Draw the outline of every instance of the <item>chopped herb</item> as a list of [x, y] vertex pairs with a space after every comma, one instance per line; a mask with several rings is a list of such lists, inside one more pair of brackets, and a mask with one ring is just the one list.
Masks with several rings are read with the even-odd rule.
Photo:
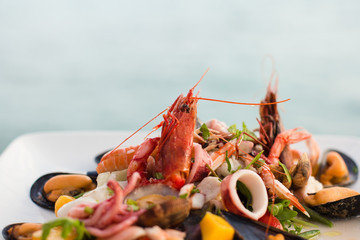
[[228, 168], [229, 169], [227, 169], [229, 173], [231, 173], [232, 167], [230, 161], [228, 157], [228, 151], [226, 151], [226, 155], [225, 158]]
[[85, 236], [90, 238], [91, 235], [89, 233], [85, 227], [84, 223], [76, 219], [63, 218], [59, 218], [55, 220], [44, 224], [43, 223], [42, 229], [43, 233], [42, 234], [42, 240], [46, 240], [49, 234], [51, 229], [57, 227], [62, 227], [61, 238], [66, 239], [75, 229], [76, 233], [76, 237], [75, 240], [82, 240]]
[[151, 208], [155, 207], [156, 204], [154, 203], [149, 203], [149, 206], [148, 204], [147, 209], [151, 209]]
[[210, 166], [209, 164], [204, 165], [208, 168], [211, 173], [212, 175], [213, 173], [213, 176], [217, 177], [220, 182], [223, 180], [215, 173], [215, 172]]
[[108, 192], [110, 196], [114, 194], [114, 192], [111, 188], [107, 187]]
[[[308, 213], [309, 213], [310, 217], [311, 220], [327, 225], [328, 227], [332, 227], [333, 225], [333, 223], [329, 220], [310, 208], [306, 206], [303, 206]], [[305, 217], [305, 216], [300, 210], [296, 209], [301, 215]]]
[[200, 190], [194, 187], [191, 191], [191, 194], [196, 193], [200, 193]]
[[239, 137], [241, 134], [241, 132], [238, 128], [237, 130], [236, 124], [231, 125], [228, 129], [228, 131], [233, 135], [232, 139], [240, 138]]
[[[237, 130], [236, 124], [231, 125], [228, 129], [229, 132], [233, 135], [232, 139], [235, 139], [240, 137], [241, 136], [242, 136], [242, 140], [249, 141], [254, 141], [254, 139], [253, 138], [257, 139], [257, 135], [256, 137], [255, 133], [248, 129], [244, 122], [243, 123], [243, 129], [242, 131], [238, 129]], [[252, 137], [247, 136], [249, 135], [252, 136]], [[244, 134], [245, 133], [247, 134]]]
[[256, 161], [258, 161], [264, 151], [261, 151], [261, 152], [257, 154], [254, 158], [245, 168], [245, 169], [249, 169]]
[[179, 195], [180, 198], [185, 199], [188, 197], [188, 193], [184, 193], [184, 194]]
[[86, 193], [84, 192], [79, 194], [73, 197], [75, 198], [76, 199], [77, 199], [81, 197]]
[[210, 132], [206, 124], [204, 122], [200, 128], [200, 131], [204, 140], [208, 140], [209, 136], [210, 136]]
[[280, 213], [283, 209], [284, 205], [280, 203], [278, 203], [274, 204], [268, 205], [268, 209], [271, 214], [275, 216], [279, 214], [279, 211]]
[[293, 218], [292, 221], [296, 223], [301, 224], [301, 225], [311, 227], [318, 228], [320, 227], [316, 225], [309, 222], [304, 221], [297, 218]]
[[313, 227], [317, 227], [317, 226], [310, 223], [308, 223], [299, 219], [295, 218], [298, 214], [298, 212], [290, 209], [289, 207], [290, 205], [290, 201], [288, 200], [281, 200], [277, 199], [275, 203], [269, 202], [268, 209], [271, 213], [273, 215], [279, 220], [283, 227], [285, 231], [287, 231], [294, 234], [300, 234], [304, 225], [310, 226]]
[[236, 172], [241, 169], [241, 164], [236, 170], [232, 170], [230, 173], [232, 174]]
[[279, 165], [282, 167], [287, 178], [287, 181], [291, 183], [291, 177], [289, 172], [287, 168], [283, 163], [279, 162]]
[[127, 199], [126, 203], [128, 206], [128, 210], [131, 211], [137, 211], [141, 208], [138, 206], [138, 204], [135, 200], [131, 199]]
[[160, 172], [155, 172], [155, 178], [160, 180], [163, 179], [164, 179], [164, 177], [162, 173]]
[[238, 180], [236, 186], [237, 188], [237, 192], [239, 196], [239, 197], [246, 208], [252, 211], [252, 197], [251, 193], [245, 184], [239, 181]]
[[88, 214], [92, 214], [94, 211], [94, 209], [90, 207], [86, 206], [84, 209], [84, 212]]
[[304, 233], [300, 233], [297, 235], [306, 239], [310, 239], [320, 234], [320, 230], [309, 230], [311, 231], [302, 232]]
[[292, 210], [291, 210], [287, 207], [285, 207], [275, 216], [281, 221], [279, 222], [289, 220], [297, 216], [298, 213], [296, 211]]
[[254, 141], [254, 139], [253, 138], [257, 139], [257, 135], [256, 137], [255, 133], [248, 129], [246, 125], [245, 126], [245, 122], [243, 122], [243, 128], [242, 133], [246, 133], [250, 135], [250, 136], [254, 137], [252, 138], [250, 137], [245, 134], [243, 134], [243, 138], [242, 139], [246, 141]]

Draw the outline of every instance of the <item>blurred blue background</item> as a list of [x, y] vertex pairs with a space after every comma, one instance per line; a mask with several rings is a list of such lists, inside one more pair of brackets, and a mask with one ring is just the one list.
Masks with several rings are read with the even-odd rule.
[[[22, 0], [10, 1], [0, 0], [0, 152], [16, 137], [26, 133], [42, 131], [85, 130], [127, 130], [136, 129], [172, 103], [181, 92], [186, 93], [209, 67], [209, 71], [199, 86], [200, 96], [205, 97], [246, 102], [258, 102], [264, 97], [271, 70], [270, 54], [274, 59], [279, 76], [279, 99], [291, 98], [290, 102], [281, 105], [280, 110], [286, 128], [302, 126], [314, 133], [320, 134], [324, 133], [360, 136], [360, 97], [359, 93], [360, 61], [360, 3], [356, 1], [286, 1], [180, 1], [158, 0], [110, 1], [68, 0], [58, 1], [44, 0], [34, 1]], [[258, 108], [201, 101], [198, 107], [198, 116], [202, 119], [218, 118], [230, 124], [246, 122], [249, 128], [257, 127]]]

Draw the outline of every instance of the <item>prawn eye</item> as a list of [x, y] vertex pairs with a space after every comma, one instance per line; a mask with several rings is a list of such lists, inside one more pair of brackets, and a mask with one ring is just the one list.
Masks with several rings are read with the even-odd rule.
[[180, 110], [180, 111], [188, 113], [190, 112], [190, 107], [186, 104], [185, 103], [181, 105]]

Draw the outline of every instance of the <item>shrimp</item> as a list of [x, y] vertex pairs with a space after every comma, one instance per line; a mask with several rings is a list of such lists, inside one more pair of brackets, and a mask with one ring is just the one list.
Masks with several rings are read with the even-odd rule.
[[193, 96], [194, 89], [197, 85], [191, 88], [186, 96], [180, 95], [175, 101], [168, 111], [164, 116], [164, 121], [162, 127], [161, 137], [159, 143], [159, 154], [158, 154], [156, 171], [161, 172], [164, 178], [164, 182], [177, 189], [179, 189], [184, 185], [186, 180], [189, 175], [191, 163], [191, 157], [193, 145], [193, 134], [195, 129], [197, 112], [197, 103], [198, 99]]
[[104, 155], [101, 159], [101, 160], [96, 169], [97, 173], [101, 173], [111, 171], [109, 172], [122, 170], [127, 168], [136, 151], [137, 151], [140, 145], [135, 145], [137, 146], [133, 146], [122, 148], [120, 148], [110, 151]]
[[228, 142], [218, 150], [215, 152], [211, 154], [212, 163], [211, 166], [212, 169], [217, 169], [224, 161], [225, 163], [226, 153], [230, 156], [236, 151], [236, 139], [234, 142], [234, 140]]
[[[299, 128], [289, 130], [285, 130], [277, 109], [277, 104], [273, 104], [271, 105], [260, 105], [260, 113], [261, 121], [258, 121], [260, 126], [260, 140], [265, 144], [265, 154], [267, 157], [267, 163], [271, 165], [272, 168], [282, 171], [282, 169], [279, 165], [280, 160], [289, 169], [297, 169], [311, 174], [312, 171], [316, 171], [317, 163], [319, 156], [319, 148], [315, 140], [313, 139], [311, 134], [306, 131], [297, 131]], [[302, 164], [301, 166], [297, 166], [299, 158], [295, 156], [300, 156], [302, 154], [292, 150], [289, 145], [295, 143], [305, 140], [309, 151], [309, 153], [311, 164]], [[276, 81], [274, 87], [272, 87], [272, 81], [270, 80], [265, 98], [261, 103], [276, 103], [278, 79], [276, 76]], [[299, 181], [294, 185], [298, 186], [306, 184], [307, 179], [304, 178], [305, 182], [298, 185]], [[284, 179], [283, 178], [285, 184], [290, 187], [291, 183]], [[275, 74], [275, 71], [273, 71], [272, 78]]]
[[258, 170], [258, 172], [263, 181], [265, 185], [269, 190], [271, 194], [271, 192], [281, 199], [285, 199], [290, 200], [291, 203], [302, 212], [309, 217], [310, 217], [306, 210], [305, 209], [300, 203], [296, 197], [280, 182], [276, 180], [268, 165], [264, 164]]
[[[279, 115], [277, 108], [277, 104], [272, 104], [268, 105], [260, 105], [259, 110], [260, 117], [262, 122], [259, 122], [260, 126], [260, 139], [270, 148], [273, 144], [277, 135], [285, 130]], [[260, 103], [276, 103], [277, 97], [277, 91], [278, 79], [276, 79], [275, 87], [272, 87], [272, 81], [270, 80], [267, 88], [267, 92], [265, 98]]]
[[[280, 155], [284, 149], [287, 145], [296, 143], [305, 140], [309, 139], [312, 135], [306, 131], [300, 131], [302, 132], [296, 131], [300, 128], [294, 128], [296, 129], [291, 129], [278, 134], [270, 150], [268, 157], [271, 161], [271, 164], [273, 164], [277, 165], [280, 160]], [[288, 168], [290, 168], [293, 164], [292, 157], [289, 159], [284, 159], [283, 162], [286, 166]]]
[[142, 182], [146, 181], [148, 177], [147, 171], [147, 160], [150, 156], [157, 146], [159, 142], [159, 138], [148, 138], [141, 144], [136, 152], [133, 157], [128, 167], [127, 174], [127, 179], [129, 180], [133, 174], [133, 173], [137, 172], [140, 174]]

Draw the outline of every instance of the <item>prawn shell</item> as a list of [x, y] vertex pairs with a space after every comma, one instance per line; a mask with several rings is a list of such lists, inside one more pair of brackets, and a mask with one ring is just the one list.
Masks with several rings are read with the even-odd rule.
[[94, 159], [96, 164], [99, 164], [103, 156], [107, 153], [113, 149], [109, 149], [109, 150], [103, 152], [97, 155], [96, 155]]
[[342, 219], [354, 217], [360, 215], [360, 195], [356, 195], [351, 197], [350, 197], [331, 202], [327, 202], [327, 203], [315, 206], [310, 207], [320, 214], [324, 216], [329, 218]]
[[[70, 175], [75, 173], [53, 172], [55, 173], [49, 173], [42, 176], [37, 179], [33, 184], [30, 190], [30, 197], [33, 202], [37, 205], [45, 209], [54, 210], [55, 203], [50, 201], [46, 198], [46, 195], [43, 189], [46, 182], [51, 178], [58, 175]], [[85, 174], [91, 178], [93, 183], [96, 184], [96, 180], [97, 174], [96, 172], [87, 172], [89, 173]], [[75, 174], [78, 175], [80, 174]]]
[[258, 240], [262, 240], [267, 239], [267, 235], [275, 235], [279, 233], [283, 235], [286, 240], [305, 240], [305, 238], [295, 235], [289, 233], [273, 227], [267, 225], [261, 222], [255, 221], [245, 217], [233, 214], [232, 212], [221, 211], [221, 214], [225, 219], [235, 230], [237, 238], [233, 238], [235, 239]]

